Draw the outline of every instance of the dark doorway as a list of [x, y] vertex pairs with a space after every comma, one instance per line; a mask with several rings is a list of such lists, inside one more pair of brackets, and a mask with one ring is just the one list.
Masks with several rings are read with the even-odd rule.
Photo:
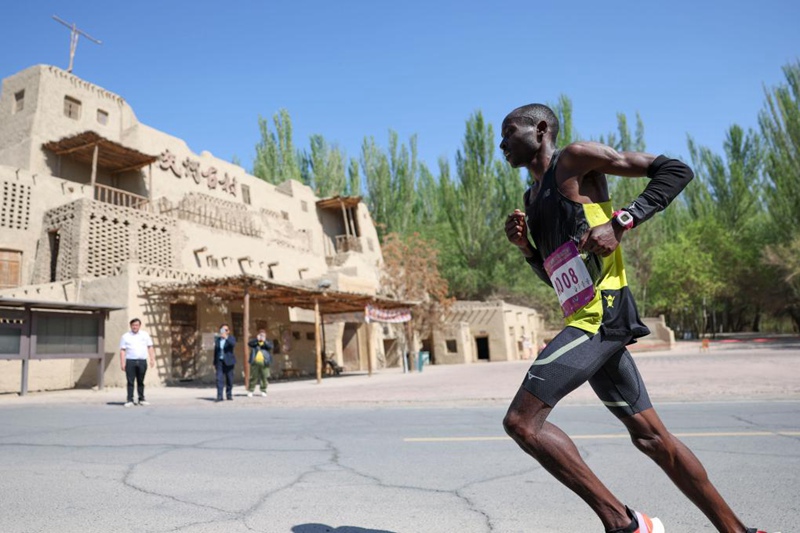
[[423, 339], [422, 342], [421, 350], [429, 353], [429, 364], [435, 364], [435, 354], [432, 345], [432, 338], [428, 337], [430, 338]]
[[475, 337], [478, 360], [483, 360], [488, 361], [490, 360], [489, 341], [488, 337]]
[[197, 338], [197, 310], [196, 305], [184, 304], [170, 304], [170, 321], [172, 364], [172, 378], [180, 380], [189, 380], [195, 378], [196, 368]]
[[57, 276], [58, 258], [60, 246], [60, 237], [59, 232], [57, 230], [48, 232], [50, 251], [50, 270], [49, 274], [50, 282], [54, 282], [57, 281]]
[[342, 343], [343, 365], [348, 371], [361, 369], [359, 354], [358, 339], [358, 325], [347, 323], [345, 326], [342, 338]]

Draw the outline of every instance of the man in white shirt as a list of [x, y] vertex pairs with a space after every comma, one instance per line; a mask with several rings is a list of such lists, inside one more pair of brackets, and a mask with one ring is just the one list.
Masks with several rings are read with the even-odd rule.
[[149, 405], [144, 396], [144, 380], [148, 365], [148, 358], [151, 366], [155, 366], [155, 357], [152, 340], [148, 333], [140, 330], [141, 322], [137, 317], [130, 321], [131, 330], [122, 335], [120, 343], [120, 357], [121, 369], [126, 373], [127, 383], [127, 400], [124, 406], [129, 407], [134, 406], [134, 381], [137, 381], [138, 404], [142, 406]]

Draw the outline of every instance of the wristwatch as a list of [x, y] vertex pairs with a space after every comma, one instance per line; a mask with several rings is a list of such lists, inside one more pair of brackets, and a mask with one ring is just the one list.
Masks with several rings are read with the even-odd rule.
[[634, 219], [632, 215], [627, 211], [623, 210], [618, 210], [612, 213], [612, 220], [618, 224], [625, 230], [631, 229], [634, 225]]

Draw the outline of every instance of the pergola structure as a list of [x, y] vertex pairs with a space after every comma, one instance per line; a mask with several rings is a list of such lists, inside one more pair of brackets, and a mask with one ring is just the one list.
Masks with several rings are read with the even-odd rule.
[[[144, 287], [143, 292], [165, 296], [201, 295], [228, 300], [242, 299], [243, 303], [243, 333], [245, 340], [249, 339], [250, 307], [250, 298], [263, 299], [275, 304], [311, 310], [315, 312], [316, 368], [317, 383], [321, 382], [322, 370], [321, 327], [322, 315], [353, 312], [363, 312], [368, 305], [383, 310], [410, 309], [415, 306], [416, 302], [394, 300], [363, 294], [331, 290], [321, 287], [315, 289], [278, 283], [258, 276], [245, 274], [230, 277], [206, 278], [196, 281], [171, 283], [155, 282]], [[244, 357], [245, 382], [249, 382], [249, 359]], [[368, 374], [372, 374], [372, 359], [368, 357]], [[368, 345], [372, 350], [373, 342], [368, 329]]]
[[[66, 156], [78, 162], [91, 165], [91, 177], [90, 181], [95, 199], [127, 207], [142, 208], [148, 203], [148, 199], [123, 191], [97, 184], [96, 180], [98, 168], [106, 170], [113, 174], [118, 174], [129, 171], [140, 169], [151, 164], [157, 160], [156, 156], [148, 155], [105, 138], [92, 130], [86, 131], [41, 145], [59, 157]], [[148, 190], [152, 192], [152, 173], [148, 177]]]

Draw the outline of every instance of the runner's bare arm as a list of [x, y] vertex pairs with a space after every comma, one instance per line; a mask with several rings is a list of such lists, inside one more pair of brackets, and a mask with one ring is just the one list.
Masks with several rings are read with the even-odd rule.
[[633, 216], [635, 225], [639, 225], [667, 207], [694, 177], [692, 170], [684, 163], [676, 159], [635, 152], [619, 152], [603, 144], [591, 142], [578, 142], [566, 147], [561, 158], [569, 175], [576, 176], [583, 176], [592, 171], [627, 177], [639, 177], [646, 176], [651, 178], [644, 191], [625, 209]]
[[611, 147], [597, 142], [577, 142], [569, 145], [564, 149], [559, 159], [559, 163], [569, 175], [582, 176], [592, 171], [600, 172], [607, 174], [628, 177], [646, 177], [648, 168], [657, 157], [653, 155], [637, 152], [618, 152]]

